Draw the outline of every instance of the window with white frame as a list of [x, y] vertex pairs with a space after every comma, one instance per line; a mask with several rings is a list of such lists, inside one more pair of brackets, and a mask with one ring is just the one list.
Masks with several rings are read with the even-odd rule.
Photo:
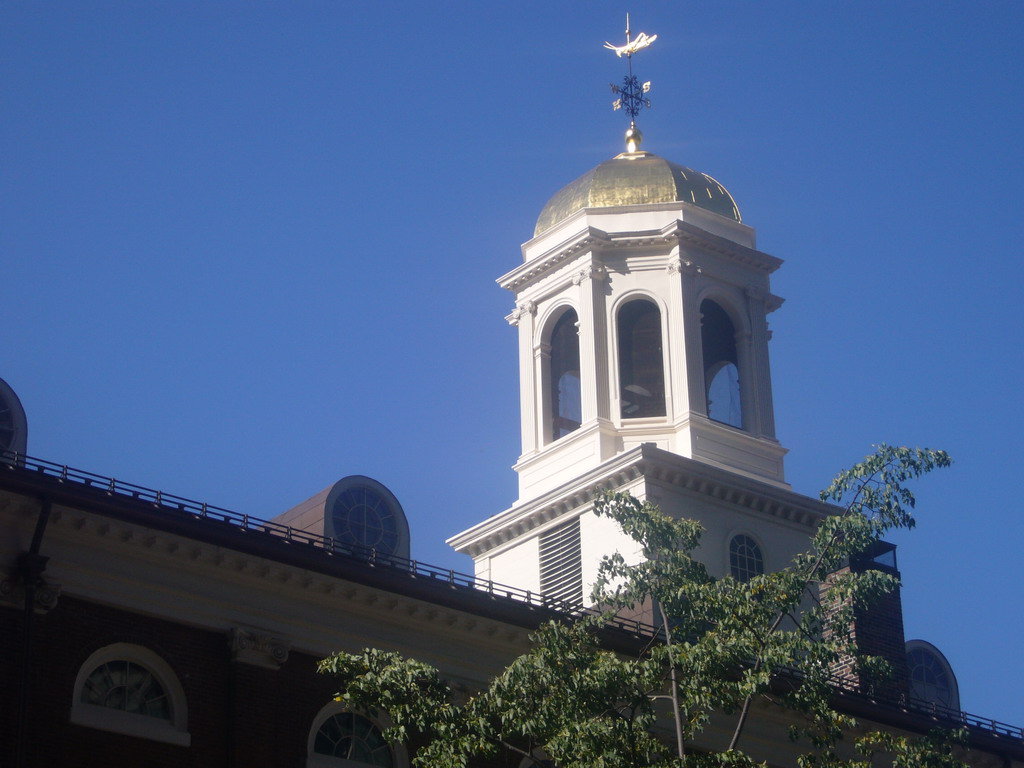
[[162, 658], [145, 647], [127, 643], [116, 643], [96, 650], [81, 666], [75, 684], [70, 716], [71, 722], [83, 726], [184, 746], [190, 746], [190, 735], [187, 729], [187, 705], [184, 692], [173, 670]]
[[654, 303], [645, 299], [635, 299], [627, 302], [619, 309], [617, 318], [619, 382], [622, 419], [666, 416], [666, 410], [664, 365], [662, 345], [661, 312]]
[[730, 574], [738, 581], [745, 582], [756, 576], [764, 573], [764, 559], [760, 546], [752, 537], [744, 534], [740, 534], [733, 537], [730, 542], [729, 551]]
[[550, 439], [556, 440], [578, 429], [582, 421], [580, 363], [580, 349], [577, 313], [572, 309], [566, 309], [555, 323], [551, 333], [550, 341], [548, 406], [550, 410], [551, 430]]
[[738, 428], [743, 428], [739, 363], [735, 327], [727, 312], [715, 301], [706, 298], [700, 305], [701, 319], [701, 341], [705, 382], [707, 415], [712, 420]]
[[339, 702], [333, 702], [321, 710], [315, 719], [309, 736], [306, 768], [359, 768], [365, 766], [376, 766], [380, 768], [405, 768], [408, 764], [408, 755], [403, 745], [388, 743], [384, 738], [382, 725], [374, 720], [346, 709]]

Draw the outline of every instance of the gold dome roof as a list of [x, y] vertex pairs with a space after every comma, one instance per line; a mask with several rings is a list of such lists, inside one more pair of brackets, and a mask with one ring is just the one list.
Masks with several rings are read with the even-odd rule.
[[589, 208], [682, 201], [741, 222], [741, 217], [737, 205], [728, 191], [712, 177], [666, 160], [649, 152], [639, 151], [623, 153], [599, 165], [565, 187], [553, 196], [544, 207], [537, 221], [534, 236], [538, 235], [579, 210]]

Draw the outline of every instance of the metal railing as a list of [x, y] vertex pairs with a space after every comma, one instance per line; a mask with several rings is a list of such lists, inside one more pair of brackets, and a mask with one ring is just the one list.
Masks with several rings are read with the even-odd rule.
[[[548, 610], [572, 619], [587, 617], [602, 618], [604, 626], [648, 639], [662, 634], [660, 629], [649, 624], [616, 616], [609, 617], [605, 612], [517, 587], [479, 578], [453, 570], [380, 552], [372, 548], [347, 544], [334, 538], [312, 533], [187, 498], [18, 453], [2, 451], [0, 455], [0, 470], [20, 470], [37, 473], [64, 483], [91, 489], [108, 496], [145, 502], [165, 513], [188, 519], [208, 520], [227, 524], [239, 532], [266, 534], [286, 546], [299, 545], [328, 558], [348, 558], [370, 566], [388, 568], [411, 579], [424, 579], [458, 590], [465, 590]], [[1024, 727], [1011, 725], [951, 708], [890, 693], [875, 695], [866, 694], [851, 680], [833, 676], [833, 687], [845, 693], [931, 718], [944, 727], [966, 726], [979, 729], [998, 736], [1024, 741]]]
[[[285, 544], [304, 545], [313, 551], [331, 557], [350, 558], [373, 567], [387, 567], [413, 578], [422, 578], [454, 588], [470, 590], [575, 617], [603, 615], [601, 611], [517, 587], [479, 578], [453, 570], [381, 552], [373, 548], [345, 543], [335, 538], [313, 533], [202, 502], [29, 456], [5, 451], [0, 453], [0, 463], [10, 469], [21, 469], [54, 478], [60, 482], [91, 488], [108, 496], [146, 502], [166, 513], [192, 519], [210, 520], [228, 524], [240, 532], [267, 534]], [[607, 625], [641, 637], [650, 637], [658, 632], [654, 626], [634, 620], [613, 617]]]

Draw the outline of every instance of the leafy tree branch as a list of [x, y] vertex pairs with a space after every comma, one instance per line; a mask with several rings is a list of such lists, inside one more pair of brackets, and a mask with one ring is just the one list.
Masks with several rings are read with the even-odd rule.
[[[952, 756], [959, 734], [935, 733], [916, 738], [868, 728], [836, 707], [835, 668], [849, 660], [861, 674], [884, 674], [885, 663], [860, 653], [848, 630], [858, 613], [897, 587], [895, 576], [876, 569], [843, 567], [870, 552], [888, 530], [913, 527], [915, 499], [906, 483], [951, 462], [945, 452], [881, 446], [870, 457], [839, 474], [820, 497], [838, 506], [816, 528], [807, 551], [795, 557], [789, 567], [742, 581], [727, 575], [715, 578], [698, 558], [702, 528], [696, 521], [668, 517], [653, 504], [626, 495], [607, 493], [595, 500], [594, 513], [612, 518], [637, 543], [641, 556], [635, 565], [616, 552], [602, 560], [591, 599], [608, 610], [603, 618], [572, 618], [544, 625], [531, 635], [532, 647], [479, 691], [458, 696], [435, 669], [419, 662], [378, 650], [333, 655], [321, 663], [321, 671], [337, 678], [340, 699], [353, 709], [372, 713], [386, 711], [394, 725], [385, 733], [389, 739], [417, 738], [416, 765], [461, 768], [473, 760], [508, 752], [541, 764], [541, 754], [561, 768], [712, 768], [762, 766], [745, 737], [756, 705], [787, 712], [789, 725], [779, 736], [794, 743], [800, 768], [866, 768], [879, 765], [960, 768], [964, 764]], [[602, 647], [602, 623], [619, 611], [632, 610], [645, 605], [660, 627], [629, 656]], [[720, 713], [736, 717], [722, 749], [709, 749], [706, 730]]]

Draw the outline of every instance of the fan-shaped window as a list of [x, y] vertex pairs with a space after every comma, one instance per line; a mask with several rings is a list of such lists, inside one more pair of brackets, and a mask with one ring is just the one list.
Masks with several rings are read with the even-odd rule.
[[621, 413], [622, 418], [635, 418], [665, 416], [665, 402], [664, 365], [662, 348], [660, 311], [654, 303], [646, 300], [634, 300], [625, 304], [618, 312], [618, 342]]
[[187, 729], [187, 708], [183, 691], [173, 670], [158, 656], [142, 646], [119, 643], [102, 648], [90, 656], [82, 666], [76, 681], [71, 711], [71, 721], [81, 725], [186, 746], [191, 742]]
[[408, 762], [406, 749], [400, 744], [390, 744], [385, 740], [381, 726], [365, 716], [345, 710], [339, 703], [331, 703], [322, 710], [314, 720], [309, 739], [307, 765], [311, 768], [374, 766], [381, 768], [403, 768]]
[[957, 682], [950, 666], [943, 655], [932, 644], [919, 640], [912, 640], [907, 643], [907, 664], [909, 677], [911, 698], [920, 703], [958, 710], [960, 705]]
[[392, 768], [393, 758], [390, 748], [384, 739], [381, 730], [369, 720], [359, 715], [348, 712], [342, 712], [329, 717], [319, 728], [315, 738], [314, 751], [318, 754], [326, 755], [361, 764]]
[[702, 319], [701, 330], [702, 350], [707, 403], [707, 414], [710, 419], [739, 428], [743, 428], [738, 361], [735, 327], [725, 310], [713, 300], [703, 300], [700, 308]]
[[581, 397], [580, 354], [578, 330], [578, 317], [574, 310], [569, 309], [563, 313], [556, 323], [552, 331], [550, 343], [550, 359], [549, 402], [551, 418], [551, 437], [554, 441], [572, 432], [580, 427], [582, 419]]
[[171, 705], [164, 687], [154, 673], [139, 663], [123, 659], [115, 659], [98, 666], [88, 677], [82, 690], [82, 701], [87, 703], [136, 714], [170, 720]]
[[729, 549], [730, 571], [732, 576], [738, 581], [745, 582], [756, 576], [764, 573], [764, 561], [760, 547], [752, 537], [742, 534], [733, 537], [730, 543]]
[[358, 554], [370, 553], [409, 558], [409, 533], [407, 520], [402, 509], [394, 495], [382, 484], [370, 478], [361, 476], [351, 476], [339, 481], [332, 489], [326, 503], [326, 533], [342, 545], [350, 547]]

